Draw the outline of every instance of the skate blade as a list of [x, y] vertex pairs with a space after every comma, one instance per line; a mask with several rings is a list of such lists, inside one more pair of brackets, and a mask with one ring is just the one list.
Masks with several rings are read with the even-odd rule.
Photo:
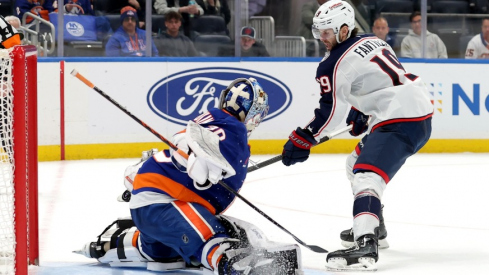
[[328, 271], [335, 271], [339, 272], [348, 271], [365, 271], [372, 272], [377, 271], [377, 267], [375, 261], [375, 259], [371, 258], [363, 257], [358, 259], [359, 263], [348, 265], [347, 266], [347, 261], [343, 258], [330, 258], [326, 264], [326, 267]]
[[[389, 244], [386, 239], [381, 239], [383, 240], [379, 240], [378, 247], [380, 249], [384, 249], [389, 248]], [[353, 242], [343, 241], [342, 240], [341, 244], [343, 247], [348, 248], [352, 247], [354, 244]]]

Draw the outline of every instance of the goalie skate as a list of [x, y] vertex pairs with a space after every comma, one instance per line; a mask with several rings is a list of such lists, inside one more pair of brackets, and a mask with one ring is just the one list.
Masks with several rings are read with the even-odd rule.
[[372, 234], [368, 234], [360, 237], [350, 248], [343, 250], [339, 250], [328, 254], [326, 261], [326, 268], [331, 271], [377, 271], [376, 263], [378, 259], [378, 241], [376, 236]]

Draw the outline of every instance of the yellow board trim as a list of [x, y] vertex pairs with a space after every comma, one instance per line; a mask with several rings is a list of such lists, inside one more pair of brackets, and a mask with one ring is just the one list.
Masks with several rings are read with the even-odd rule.
[[[161, 142], [155, 142], [151, 143], [134, 143], [112, 144], [93, 144], [67, 145], [65, 148], [65, 160], [94, 159], [131, 158], [140, 158], [142, 151], [152, 149], [150, 148], [167, 149], [169, 147]], [[489, 139], [432, 139], [419, 151], [422, 153], [457, 153], [464, 152], [485, 153], [489, 152]], [[334, 154], [335, 153], [350, 153], [358, 143], [358, 139], [333, 139], [312, 149], [312, 153]], [[250, 140], [252, 155], [267, 154], [277, 155], [281, 154], [285, 140]], [[46, 145], [44, 146], [39, 146], [38, 157], [39, 161], [53, 161], [60, 160], [60, 145]]]

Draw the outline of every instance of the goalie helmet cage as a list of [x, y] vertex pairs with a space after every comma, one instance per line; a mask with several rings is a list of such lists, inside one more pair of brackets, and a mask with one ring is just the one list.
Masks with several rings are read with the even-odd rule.
[[0, 274], [28, 274], [28, 265], [38, 265], [39, 253], [38, 230], [38, 184], [37, 125], [37, 50], [35, 46], [28, 45], [26, 46], [16, 46], [11, 49], [0, 49], [0, 137], [1, 141], [0, 154]]

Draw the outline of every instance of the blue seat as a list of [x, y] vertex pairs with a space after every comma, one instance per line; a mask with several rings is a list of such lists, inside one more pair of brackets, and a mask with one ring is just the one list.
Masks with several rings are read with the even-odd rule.
[[[386, 12], [407, 13], [411, 14], [414, 10], [414, 2], [410, 0], [381, 0], [375, 2], [375, 14], [379, 15]], [[409, 24], [409, 15], [405, 16], [391, 15], [383, 15], [388, 22], [389, 27], [391, 32], [396, 33], [406, 33], [410, 27]]]
[[452, 0], [450, 1], [433, 1], [431, 11], [433, 13], [459, 13], [457, 14], [464, 13], [470, 13], [470, 5], [469, 1], [465, 0]]
[[[468, 32], [468, 27], [466, 23], [465, 18], [461, 17], [432, 17], [433, 31], [440, 33], [467, 34]], [[431, 13], [461, 14], [470, 14], [470, 9], [469, 2], [464, 0], [455, 1], [433, 1], [431, 11]]]
[[198, 34], [196, 35], [208, 34], [212, 34], [227, 35], [228, 31], [223, 17], [219, 16], [211, 15], [205, 15], [203, 16], [197, 17], [192, 20], [192, 30]]
[[166, 30], [165, 19], [164, 15], [158, 15], [153, 14], [152, 17], [152, 32], [160, 34], [158, 33], [160, 33]]
[[205, 35], [200, 35], [195, 38], [194, 43], [196, 50], [210, 57], [214, 57], [218, 56], [218, 51], [222, 45], [227, 45], [231, 44], [231, 40], [229, 36], [225, 35], [207, 34], [203, 34]]
[[120, 19], [120, 14], [106, 14], [105, 17], [109, 20], [110, 24], [112, 30], [115, 31], [121, 26]]

